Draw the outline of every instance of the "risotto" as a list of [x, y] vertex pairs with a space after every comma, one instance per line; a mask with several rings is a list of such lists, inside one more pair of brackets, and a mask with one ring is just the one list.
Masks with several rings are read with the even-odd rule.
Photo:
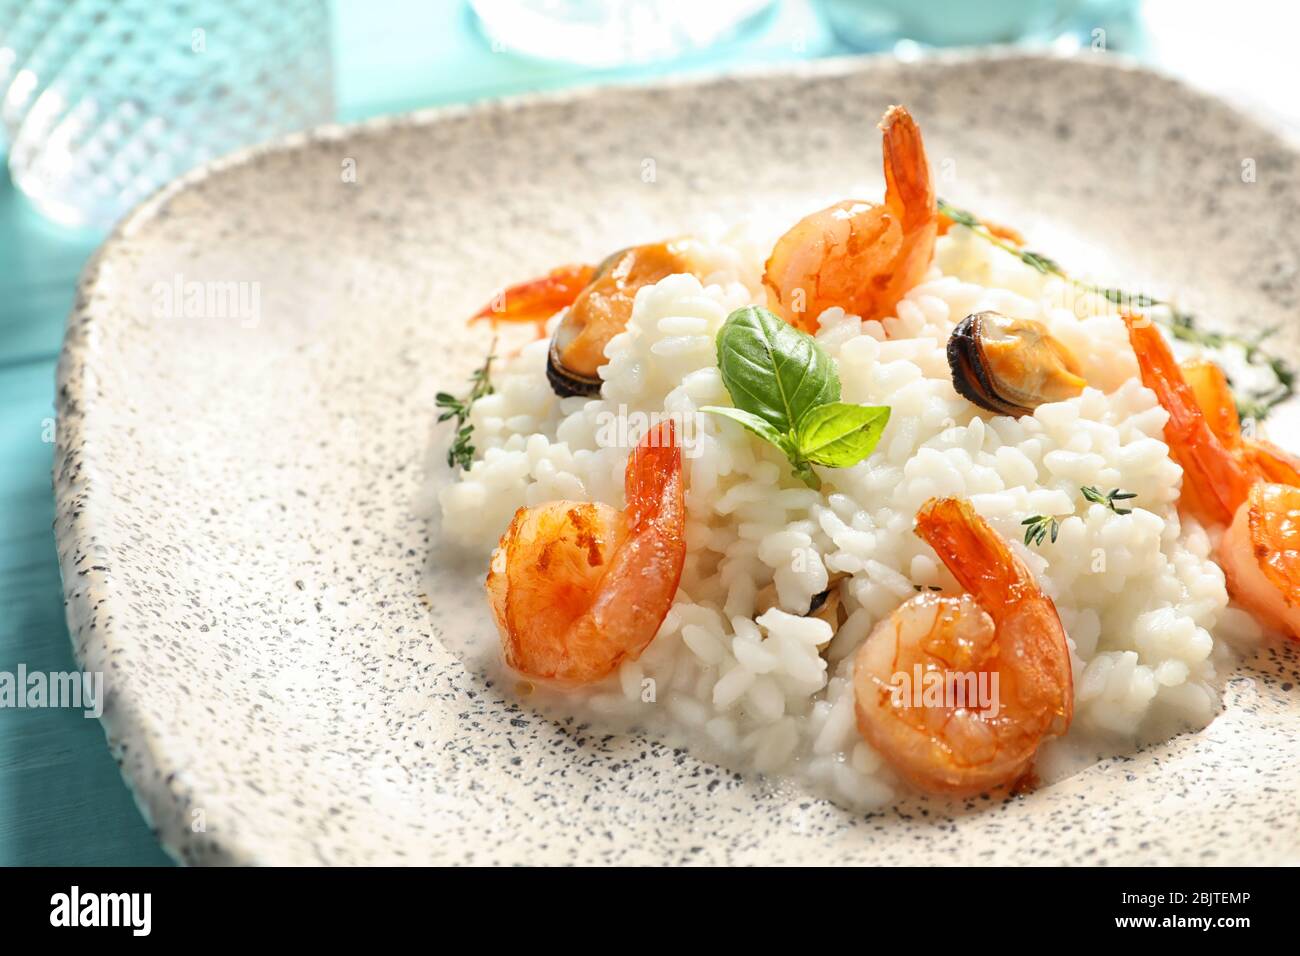
[[[796, 235], [798, 250], [749, 226], [656, 247], [655, 255], [564, 273], [514, 291], [547, 334], [486, 368], [470, 400], [439, 399], [457, 420], [451, 462], [435, 461], [440, 540], [491, 557], [487, 600], [502, 631], [503, 649], [480, 649], [537, 703], [678, 739], [716, 761], [801, 784], [855, 810], [884, 806], [910, 788], [964, 796], [1060, 775], [1083, 759], [1206, 725], [1218, 709], [1217, 684], [1233, 654], [1286, 627], [1294, 586], [1271, 615], [1230, 604], [1222, 540], [1232, 527], [1207, 501], [1191, 502], [1180, 453], [1207, 433], [1232, 463], [1249, 457], [1200, 419], [1174, 441], [1169, 430], [1190, 413], [1176, 400], [1207, 395], [1194, 378], [1165, 395], [1138, 360], [1148, 346], [1167, 357], [1115, 298], [1027, 259], [1015, 234], [957, 212], [910, 249], [912, 209], [884, 204], [903, 240], [893, 243], [895, 294], [878, 284], [866, 295], [823, 282], [795, 309], [780, 271], [826, 263], [832, 239]], [[573, 297], [622, 269], [625, 315], [612, 294], [575, 330]], [[1242, 487], [1277, 487], [1289, 459], [1277, 450]], [[747, 374], [779, 385], [782, 405], [770, 413]], [[784, 389], [783, 365], [800, 361], [796, 391]], [[813, 368], [821, 392], [798, 407]], [[843, 203], [835, 222], [863, 212]]]

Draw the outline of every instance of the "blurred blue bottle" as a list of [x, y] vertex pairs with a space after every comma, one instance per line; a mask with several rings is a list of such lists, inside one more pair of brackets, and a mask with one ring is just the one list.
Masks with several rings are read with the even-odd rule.
[[572, 0], [469, 0], [483, 31], [495, 48], [546, 60], [561, 61], [596, 68], [615, 68], [675, 59], [710, 48], [733, 37], [758, 20], [772, 5], [773, 0]]
[[327, 0], [192, 0], [0, 0], [0, 119], [12, 182], [48, 217], [69, 226], [107, 226], [165, 182], [200, 163], [229, 151], [332, 119], [334, 110]]
[[907, 44], [934, 47], [1021, 43], [1065, 43], [1070, 46], [1112, 49], [1129, 48], [1136, 29], [1137, 0], [821, 0], [827, 19], [839, 40], [854, 49], [875, 51], [894, 49]]

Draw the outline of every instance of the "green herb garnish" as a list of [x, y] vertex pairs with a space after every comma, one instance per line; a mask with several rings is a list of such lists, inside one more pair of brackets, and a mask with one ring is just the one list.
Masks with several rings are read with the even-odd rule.
[[889, 417], [890, 408], [834, 402], [812, 408], [799, 419], [796, 431], [800, 453], [813, 463], [834, 468], [848, 467], [866, 458], [876, 447]]
[[1060, 524], [1058, 518], [1054, 516], [1034, 515], [1023, 520], [1021, 524], [1026, 527], [1024, 541], [1026, 545], [1039, 545], [1050, 535], [1051, 542], [1055, 543], [1058, 536]]
[[782, 451], [790, 461], [794, 474], [810, 487], [820, 489], [820, 479], [811, 466], [845, 468], [865, 459], [875, 448], [889, 419], [889, 407], [840, 403], [840, 383], [833, 363], [813, 338], [763, 308], [747, 306], [730, 313], [716, 339], [719, 371], [735, 407], [706, 406], [700, 410], [732, 419]]
[[954, 207], [941, 198], [936, 200], [938, 212], [946, 217], [956, 224], [965, 226], [973, 230], [987, 230], [982, 221], [971, 213]]
[[490, 381], [490, 371], [496, 344], [495, 339], [492, 347], [482, 366], [473, 372], [470, 380], [472, 385], [470, 392], [464, 399], [459, 399], [447, 392], [439, 392], [435, 397], [436, 406], [445, 410], [438, 416], [438, 423], [456, 418], [455, 435], [447, 453], [447, 462], [449, 467], [468, 470], [472, 463], [475, 450], [471, 441], [473, 426], [466, 423], [476, 400], [493, 393], [493, 387]]
[[[982, 238], [999, 248], [1017, 257], [1025, 264], [1044, 274], [1052, 274], [1071, 282], [1075, 282], [1056, 261], [1044, 255], [1024, 249], [1007, 240], [996, 235], [975, 215], [967, 211], [956, 208], [940, 198], [937, 202], [938, 212], [957, 224], [967, 227]], [[1104, 294], [1102, 290], [1089, 286], [1089, 290]], [[1075, 283], [1082, 286], [1087, 284]]]
[[1117, 488], [1105, 493], [1094, 486], [1085, 486], [1080, 489], [1083, 496], [1088, 501], [1104, 505], [1117, 515], [1131, 514], [1132, 509], [1117, 506], [1115, 502], [1136, 498], [1136, 493], [1122, 491]]
[[1157, 312], [1151, 318], [1168, 328], [1174, 338], [1211, 349], [1232, 345], [1242, 349], [1247, 362], [1254, 365], [1267, 365], [1276, 379], [1276, 385], [1251, 391], [1248, 397], [1236, 399], [1239, 416], [1244, 419], [1263, 420], [1274, 407], [1291, 397], [1295, 392], [1296, 370], [1285, 358], [1265, 353], [1261, 345], [1276, 329], [1265, 330], [1252, 338], [1199, 328], [1195, 315], [1178, 309], [1168, 301], [1115, 288], [1105, 288], [1071, 277], [1055, 260], [1020, 247], [992, 233], [977, 216], [938, 199], [938, 211], [953, 222], [971, 229], [976, 235], [1020, 259], [1025, 264], [1041, 273], [1054, 275], [1085, 291], [1099, 295], [1112, 303], [1129, 310], [1144, 310], [1160, 307], [1168, 312], [1167, 316]]
[[[1033, 515], [1020, 522], [1026, 528], [1023, 542], [1027, 545], [1040, 545], [1050, 537], [1052, 544], [1057, 541], [1061, 520], [1060, 516]], [[1095, 486], [1084, 486], [1079, 489], [1086, 500], [1106, 506], [1117, 515], [1130, 515], [1133, 509], [1121, 507], [1116, 503], [1136, 498], [1137, 494], [1116, 488], [1104, 493]]]

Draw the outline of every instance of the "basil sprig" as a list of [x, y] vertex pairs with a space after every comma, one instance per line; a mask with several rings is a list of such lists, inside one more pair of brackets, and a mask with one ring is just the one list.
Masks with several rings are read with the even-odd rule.
[[748, 305], [731, 313], [717, 335], [718, 366], [735, 408], [708, 406], [700, 410], [732, 419], [781, 450], [789, 458], [794, 474], [810, 487], [819, 490], [821, 482], [811, 465], [841, 468], [863, 461], [876, 447], [890, 416], [889, 407], [856, 405], [839, 401], [841, 388], [834, 364], [813, 338], [764, 309]]

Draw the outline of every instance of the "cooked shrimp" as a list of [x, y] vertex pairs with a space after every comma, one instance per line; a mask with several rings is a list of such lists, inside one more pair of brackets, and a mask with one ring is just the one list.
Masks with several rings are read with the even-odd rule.
[[1183, 378], [1190, 389], [1194, 401], [1203, 414], [1210, 429], [1226, 448], [1235, 451], [1242, 447], [1243, 438], [1234, 400], [1225, 374], [1217, 364], [1204, 358], [1191, 358], [1180, 362], [1179, 367]]
[[498, 322], [537, 323], [540, 334], [544, 334], [546, 322], [560, 310], [570, 305], [589, 284], [597, 269], [590, 265], [565, 265], [553, 269], [546, 275], [504, 289], [472, 317], [470, 321], [488, 320], [494, 324]]
[[1252, 486], [1220, 544], [1219, 557], [1234, 597], [1269, 625], [1296, 638], [1300, 638], [1300, 490], [1290, 485], [1260, 482]]
[[1162, 334], [1147, 321], [1126, 315], [1125, 319], [1144, 383], [1151, 388], [1170, 416], [1164, 432], [1172, 454], [1185, 471], [1180, 503], [1203, 521], [1229, 525], [1217, 551], [1232, 596], [1264, 622], [1300, 640], [1300, 460], [1268, 442], [1243, 435], [1226, 377], [1214, 364], [1193, 359], [1178, 367]]
[[1228, 450], [1236, 454], [1246, 467], [1263, 480], [1300, 487], [1300, 459], [1267, 440], [1243, 434], [1235, 402], [1225, 374], [1216, 363], [1202, 358], [1192, 358], [1179, 363], [1182, 373], [1211, 429]]
[[[1053, 604], [1009, 546], [964, 500], [931, 498], [918, 512], [916, 533], [926, 540], [968, 593], [959, 597], [924, 593], [905, 602], [875, 628], [858, 652], [854, 664], [855, 703], [859, 732], [905, 779], [922, 790], [966, 796], [1017, 782], [1028, 769], [1039, 746], [1047, 737], [1066, 733], [1073, 714], [1072, 670], [1065, 631]], [[969, 686], [972, 680], [996, 692], [992, 705], [975, 709], [967, 697], [946, 694], [942, 706], [920, 706], [897, 691], [901, 677], [916, 674], [936, 674], [946, 687]]]
[[1245, 443], [1245, 450], [1251, 465], [1262, 480], [1300, 487], [1300, 459], [1269, 441], [1257, 438], [1246, 438]]
[[815, 333], [821, 312], [836, 305], [864, 319], [880, 320], [892, 315], [900, 298], [923, 278], [931, 261], [938, 225], [936, 200], [919, 128], [903, 106], [891, 106], [878, 126], [883, 133], [883, 162], [886, 185], [884, 205], [858, 200], [845, 200], [802, 219], [779, 239], [766, 263], [764, 279], [774, 310], [790, 323], [806, 331]]
[[[1152, 390], [1169, 415], [1164, 431], [1165, 440], [1185, 474], [1180, 504], [1206, 524], [1228, 524], [1245, 498], [1254, 477], [1250, 470], [1216, 432], [1202, 411], [1192, 387], [1184, 377], [1164, 337], [1149, 319], [1125, 314], [1124, 318], [1138, 363], [1143, 384]], [[1213, 383], [1198, 373], [1197, 380], [1204, 392]], [[1220, 419], [1217, 427], [1226, 427]]]
[[485, 585], [503, 643], [505, 660], [513, 669], [533, 677], [577, 684], [592, 682], [612, 673], [625, 659], [638, 657], [655, 636], [674, 599], [685, 559], [682, 457], [671, 420], [648, 432], [629, 457], [625, 475], [626, 510], [621, 512], [604, 504], [557, 501], [518, 510], [494, 554]]

